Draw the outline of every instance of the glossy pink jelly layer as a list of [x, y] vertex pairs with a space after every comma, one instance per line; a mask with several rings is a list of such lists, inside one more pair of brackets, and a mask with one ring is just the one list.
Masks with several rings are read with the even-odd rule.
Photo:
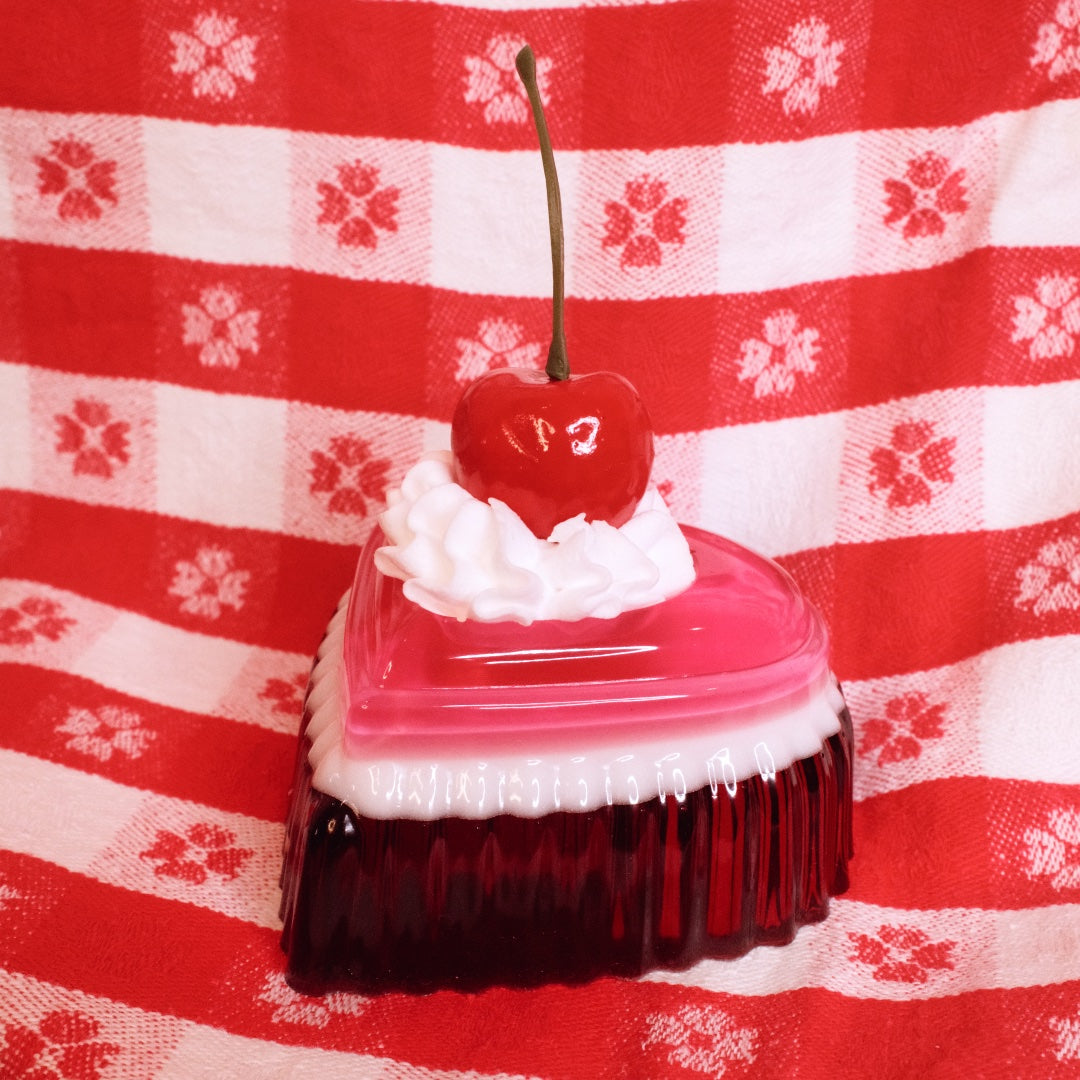
[[574, 747], [599, 732], [605, 740], [632, 730], [636, 739], [662, 739], [682, 728], [717, 727], [726, 713], [781, 710], [827, 680], [827, 635], [820, 617], [782, 568], [736, 544], [701, 530], [685, 527], [698, 577], [687, 590], [663, 603], [614, 618], [532, 624], [459, 622], [427, 612], [403, 597], [400, 581], [382, 576], [373, 567], [372, 552], [382, 541], [377, 533], [361, 555], [346, 624], [344, 660], [347, 702], [344, 742], [348, 755], [366, 757], [374, 740], [385, 754], [422, 747], [441, 754], [499, 752], [501, 745]]
[[287, 980], [297, 991], [474, 989], [489, 985], [527, 986], [547, 981], [578, 982], [603, 974], [635, 975], [656, 968], [682, 969], [705, 957], [730, 958], [761, 944], [786, 944], [800, 926], [826, 917], [829, 896], [845, 891], [851, 852], [851, 723], [844, 709], [839, 730], [814, 754], [767, 779], [753, 775], [729, 791], [724, 785], [636, 805], [614, 805], [583, 813], [559, 812], [532, 819], [503, 814], [484, 820], [384, 820], [360, 816], [340, 801], [313, 789], [306, 754], [300, 753], [286, 838], [282, 888], [283, 947], [288, 954]]
[[[347, 597], [332, 619], [311, 676], [308, 700], [311, 719], [307, 727], [314, 787], [350, 806], [358, 815], [384, 819], [458, 817], [482, 820], [503, 812], [533, 818], [564, 809], [583, 811], [617, 804], [634, 805], [673, 793], [677, 798], [704, 786], [729, 785], [756, 773], [766, 777], [819, 750], [824, 740], [838, 731], [843, 699], [833, 678], [825, 671], [820, 681], [767, 704], [716, 709], [706, 693], [699, 702], [684, 696], [678, 675], [647, 688], [646, 705], [667, 707], [665, 724], [613, 723], [602, 729], [569, 730], [554, 723], [554, 732], [518, 731], [485, 740], [458, 735], [407, 739], [373, 730], [349, 747], [342, 729], [347, 699], [343, 654], [347, 648]], [[615, 701], [629, 717], [641, 702], [631, 697], [606, 698], [606, 685], [569, 684], [563, 701], [542, 705], [543, 714], [552, 720], [561, 708], [583, 716]]]

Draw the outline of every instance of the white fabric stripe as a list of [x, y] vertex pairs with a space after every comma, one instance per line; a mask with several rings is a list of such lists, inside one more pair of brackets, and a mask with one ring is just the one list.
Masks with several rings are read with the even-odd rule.
[[830, 545], [836, 540], [841, 459], [844, 446], [846, 418], [842, 412], [712, 429], [687, 439], [698, 442], [701, 474], [700, 521], [695, 523], [769, 556]]
[[291, 134], [285, 130], [237, 125], [207, 125], [145, 117], [140, 119], [144, 149], [150, 214], [150, 248], [154, 253], [221, 263], [288, 265], [290, 260]]
[[1053, 100], [1030, 110], [995, 114], [993, 118], [998, 146], [996, 188], [990, 223], [990, 243], [1003, 246], [1041, 246], [1074, 245], [1080, 242], [1080, 200], [1076, 196], [1076, 164], [1080, 159], [1080, 100]]
[[[537, 169], [537, 155], [531, 151], [483, 152], [442, 145], [431, 146], [432, 193], [432, 286], [479, 294], [545, 296], [551, 292], [550, 250], [544, 204], [543, 172]], [[574, 218], [579, 204], [578, 186], [584, 153], [560, 151], [558, 170], [568, 237], [574, 235]], [[574, 296], [574, 243], [568, 239], [566, 294]]]
[[773, 289], [819, 280], [848, 277], [857, 271], [857, 236], [859, 224], [857, 188], [860, 135], [851, 133], [781, 143], [732, 145], [722, 148], [722, 196], [719, 207], [717, 278], [714, 290], [720, 294]]
[[[82, 1076], [96, 1077], [103, 1075], [126, 1080], [152, 1080], [191, 1023], [174, 1016], [133, 1007], [112, 999], [38, 979], [22, 973], [0, 969], [0, 1018], [35, 1032], [45, 1017], [54, 1012], [74, 1011], [99, 1025], [90, 1047], [103, 1044], [115, 1047], [117, 1052], [108, 1055], [115, 1062], [101, 1072], [92, 1068]], [[55, 1044], [38, 1058], [39, 1076], [59, 1076], [55, 1069], [58, 1048]], [[85, 1060], [92, 1061], [90, 1049]], [[20, 1068], [19, 1075], [26, 1076], [27, 1072]], [[9, 1028], [9, 1038], [15, 1033]]]
[[[1048, 986], [1080, 979], [1080, 904], [1002, 911], [966, 909], [908, 910], [887, 908], [834, 898], [829, 917], [822, 923], [802, 928], [792, 943], [782, 948], [760, 947], [736, 961], [704, 961], [684, 972], [655, 972], [646, 977], [651, 980], [741, 996], [765, 996], [813, 986], [854, 998], [902, 1001], [943, 997], [978, 990]], [[914, 966], [926, 980], [892, 978], [887, 968], [855, 958], [861, 934], [875, 940], [884, 926], [914, 931], [913, 945], [888, 944], [886, 962], [912, 962], [911, 952], [920, 945], [939, 946], [936, 960], [914, 958]]]
[[[888, 702], [909, 695], [922, 695], [928, 708], [942, 704], [942, 736], [922, 737], [918, 755], [879, 765], [876, 753], [860, 753], [855, 774], [856, 800], [930, 780], [966, 775], [1046, 783], [1073, 783], [1080, 774], [1080, 747], [1066, 723], [1080, 690], [1076, 658], [1080, 653], [1080, 635], [1067, 635], [1003, 644], [963, 662], [903, 675], [845, 682], [844, 692], [854, 718], [857, 742], [865, 724], [886, 717]], [[62, 605], [62, 614], [76, 623], [58, 643], [42, 638], [30, 646], [0, 645], [0, 662], [29, 663], [47, 670], [74, 673], [104, 687], [156, 704], [245, 722], [292, 734], [298, 717], [257, 696], [265, 678], [299, 676], [310, 668], [311, 658], [303, 654], [251, 647], [173, 627], [57, 589], [14, 579], [0, 579], [0, 607], [17, 606], [26, 596], [45, 596]]]
[[45, 669], [78, 675], [105, 687], [158, 705], [245, 722], [278, 731], [295, 732], [298, 717], [272, 709], [271, 703], [257, 697], [269, 676], [285, 679], [308, 671], [311, 658], [283, 651], [257, 647], [172, 626], [62, 590], [29, 581], [0, 578], [0, 607], [17, 607], [26, 597], [46, 597], [61, 605], [63, 617], [76, 621], [56, 643], [42, 637], [28, 645], [0, 644], [0, 661], [33, 664]]
[[[1080, 491], [1071, 464], [1080, 457], [1080, 382], [1076, 381], [1017, 387], [961, 387], [838, 412], [721, 427], [678, 437], [691, 464], [696, 456], [702, 484], [698, 524], [772, 556], [843, 542], [863, 542], [968, 529], [1011, 529], [1040, 523], [1080, 510]], [[122, 380], [153, 394], [156, 423], [135, 437], [157, 440], [145, 453], [157, 460], [157, 511], [187, 520], [285, 533], [332, 543], [357, 544], [367, 528], [358, 517], [329, 513], [323, 496], [308, 493], [311, 449], [326, 450], [331, 433], [365, 427], [376, 455], [391, 460], [391, 482], [422, 449], [448, 430], [445, 425], [406, 422], [387, 413], [347, 414], [302, 403]], [[930, 423], [928, 442], [951, 439], [952, 482], [930, 481], [930, 501], [896, 508], [889, 505], [887, 488], [871, 489], [873, 452], [888, 447], [898, 424]], [[35, 433], [17, 419], [27, 410], [15, 408], [15, 427], [0, 450], [0, 485], [34, 491], [29, 448], [36, 439], [38, 455], [53, 455], [50, 431]], [[119, 381], [28, 369], [25, 365], [0, 363], [0, 390], [26, 406], [26, 380], [47, 381], [54, 390], [109, 396]], [[107, 486], [95, 478], [73, 477], [52, 495], [128, 508], [146, 497], [141, 475], [118, 469]]]
[[[1080, 381], [1017, 387], [959, 387], [838, 412], [706, 430], [698, 435], [701, 459], [701, 525], [773, 556], [839, 542], [861, 543], [921, 535], [1017, 528], [1039, 524], [1080, 510], [1080, 494], [1072, 464], [1080, 455]], [[888, 485], [875, 486], [874, 454], [892, 453], [897, 430], [911, 424], [926, 425], [925, 447], [942, 447], [953, 480], [925, 475], [927, 500], [893, 507]], [[903, 470], [921, 475], [917, 454], [897, 454]]]
[[[858, 132], [797, 141], [682, 148], [665, 153], [670, 182], [716, 168], [727, 177], [718, 223], [702, 216], [718, 250], [716, 289], [724, 293], [767, 289], [870, 272], [885, 273], [944, 263], [985, 245], [1074, 245], [1080, 243], [1080, 200], [1072, 199], [1071, 166], [1080, 151], [1080, 99], [1048, 102], [1023, 111], [991, 114], [958, 127]], [[281, 266], [303, 264], [326, 237], [309, 212], [317, 204], [313, 191], [295, 192], [292, 178], [300, 164], [323, 159], [331, 172], [343, 137], [252, 127], [142, 118], [151, 250], [161, 254], [228, 264]], [[523, 221], [543, 226], [543, 202], [537, 202], [536, 214], [506, 196], [507, 167], [524, 153], [363, 138], [351, 141], [368, 147], [373, 160], [394, 161], [394, 145], [411, 160], [422, 146], [431, 148], [435, 168], [431, 206], [419, 190], [398, 209], [401, 227], [411, 235], [431, 215], [432, 264], [412, 253], [396, 262], [389, 242], [360, 265], [344, 252], [325, 271], [345, 277], [441, 284], [439, 252], [454, 240], [457, 220], [486, 221], [485, 235], [496, 230], [497, 250], [477, 251], [470, 265], [454, 273], [453, 287], [483, 294], [548, 296], [549, 283], [538, 270], [536, 243], [510, 244], [500, 231], [510, 219], [517, 237]], [[914, 247], [883, 223], [882, 177], [902, 176], [907, 160], [930, 147], [944, 152], [965, 170], [972, 207], [964, 221], [938, 244]], [[625, 152], [595, 150], [560, 154], [571, 253], [596, 243], [605, 200], [621, 196], [619, 189], [599, 194], [597, 206], [581, 205], [575, 176], [618, 177], [626, 174]], [[23, 129], [56, 125], [66, 114], [0, 109], [0, 123]], [[136, 239], [126, 231], [104, 231], [79, 237], [78, 245], [129, 248]], [[456, 177], [470, 177], [469, 203], [482, 214], [474, 220], [449, 198]], [[20, 240], [18, 219], [0, 210], [0, 236]], [[702, 291], [676, 276], [666, 278], [668, 295]], [[84, 117], [89, 131], [117, 121], [103, 113]], [[864, 213], [855, 220], [851, 193], [861, 191]], [[808, 175], [821, 180], [791, 185], [790, 177]], [[532, 179], [523, 190], [531, 192], [540, 174], [533, 160]], [[568, 294], [578, 296], [571, 267]], [[738, 250], [738, 264], [723, 258]]]
[[146, 794], [136, 789], [124, 787], [104, 778], [54, 765], [14, 751], [0, 749], [0, 845], [12, 851], [44, 859], [74, 872], [85, 873], [97, 855], [116, 839], [116, 835], [135, 814]]
[[330, 994], [320, 998], [300, 996], [285, 985], [277, 968], [267, 974], [264, 989], [253, 1006], [245, 1002], [245, 1009], [257, 1019], [263, 1011], [292, 1045], [279, 1044], [222, 1030], [155, 1011], [137, 1008], [116, 1000], [71, 989], [23, 974], [0, 969], [0, 999], [4, 1004], [3, 1018], [35, 1030], [44, 1015], [57, 1009], [75, 1010], [100, 1022], [99, 1039], [122, 1044], [110, 1075], [173, 1080], [242, 1080], [314, 1076], [334, 1080], [464, 1080], [527, 1080], [523, 1074], [434, 1069], [366, 1054], [332, 1051], [313, 1045], [295, 1045], [296, 1036], [318, 1042], [320, 1031], [331, 1023], [347, 1023], [349, 1017], [362, 1016], [369, 1000], [358, 995]]
[[1038, 386], [991, 387], [984, 390], [983, 493], [986, 528], [1006, 529], [1080, 512], [1080, 422], [1080, 380]]
[[[17, 229], [15, 210], [16, 186], [10, 182], [13, 172], [6, 139], [1, 139], [0, 144], [0, 237], [15, 237]], [[0, 126], [8, 111], [0, 109]]]
[[[1080, 635], [1070, 635], [1021, 641], [998, 646], [963, 662], [910, 674], [872, 680], [846, 682], [843, 689], [854, 720], [857, 755], [853, 789], [857, 801], [924, 782], [963, 776], [1053, 784], [1074, 784], [1080, 776], [1080, 741], [1076, 740], [1072, 719], [1080, 689]], [[918, 719], [936, 710], [942, 734], [919, 736]], [[886, 746], [871, 746], [873, 729], [888, 724], [893, 753]], [[897, 740], [914, 738], [905, 750]]]
[[980, 736], [981, 774], [995, 777], [1067, 784], [1080, 783], [1080, 743], [1076, 731], [1076, 704], [1080, 697], [1080, 635], [1019, 642], [988, 651], [974, 662], [979, 666], [981, 677], [979, 717], [976, 722]]
[[[392, 485], [421, 453], [425, 422], [394, 414], [341, 410], [276, 398], [221, 393], [142, 380], [80, 375], [0, 361], [0, 398], [10, 410], [0, 443], [0, 487], [46, 494], [88, 504], [146, 511], [214, 525], [274, 532], [356, 547], [366, 538], [374, 513], [383, 507], [371, 499], [369, 519], [327, 510], [328, 495], [311, 491], [313, 451], [328, 455], [333, 437], [363, 431], [375, 457], [391, 462], [387, 478]], [[114, 418], [129, 423], [132, 458], [147, 461], [152, 472], [115, 461], [111, 478], [75, 474], [71, 460], [57, 452], [54, 426], [33, 423], [37, 398], [68, 404], [77, 397], [92, 397], [109, 403]], [[449, 425], [436, 425], [446, 432], [444, 446], [449, 444]], [[352, 479], [346, 467], [342, 483]]]
[[161, 513], [226, 526], [279, 530], [282, 524], [288, 407], [287, 401], [243, 395], [228, 395], [163, 384], [156, 386], [157, 510]]
[[[193, 904], [269, 928], [280, 928], [277, 911], [280, 894], [278, 886], [283, 825], [130, 788], [110, 780], [13, 751], [0, 749], [0, 845], [130, 891]], [[214, 870], [213, 860], [203, 862], [209, 851], [235, 851], [236, 866]], [[164, 833], [182, 849], [171, 862], [166, 851], [154, 851]], [[198, 843], [208, 827], [216, 831], [220, 842]]]
[[[3, 410], [3, 428], [0, 437], [0, 488], [10, 488], [18, 490], [31, 490], [34, 486], [30, 449], [32, 438], [30, 370], [27, 366], [0, 361], [0, 404]], [[0, 192], [6, 186], [0, 183]]]
[[[942, 736], [923, 739], [917, 767], [909, 760], [878, 770], [862, 769], [857, 773], [858, 799], [928, 779], [969, 774], [1046, 783], [1070, 783], [1080, 774], [1080, 747], [1063, 724], [1079, 692], [1076, 658], [1080, 653], [1080, 635], [1066, 635], [1008, 643], [956, 664], [880, 679], [847, 681], [843, 687], [859, 731], [860, 725], [886, 714], [887, 702], [905, 695], [922, 694], [928, 706], [943, 704]], [[305, 672], [312, 662], [306, 655], [249, 646], [173, 627], [57, 589], [14, 579], [0, 579], [0, 606], [17, 606], [26, 596], [45, 596], [61, 604], [63, 614], [77, 623], [59, 643], [41, 639], [30, 646], [0, 644], [0, 661], [33, 664], [47, 670], [69, 671], [105, 687], [160, 705], [259, 724], [272, 730], [295, 731], [296, 717], [276, 717], [265, 702], [253, 711], [225, 704], [234, 697], [237, 672], [250, 672], [257, 656], [259, 668], [280, 678]], [[170, 665], [149, 676], [147, 668], [171, 657]], [[225, 654], [225, 663], [207, 660]], [[192, 671], [200, 672], [199, 681], [189, 678]]]
[[155, 700], [195, 712], [210, 713], [240, 674], [250, 654], [250, 646], [173, 627], [132, 612], [121, 611], [105, 631], [94, 639], [70, 668], [70, 672], [118, 689], [123, 684], [125, 693], [148, 700]]
[[165, 1066], [157, 1075], [157, 1080], [248, 1080], [252, 1077], [287, 1077], [318, 1076], [323, 1080], [354, 1080], [361, 1076], [366, 1080], [517, 1080], [520, 1074], [491, 1074], [470, 1070], [466, 1071], [431, 1069], [387, 1058], [307, 1047], [277, 1044], [232, 1034], [202, 1025], [191, 1025]]

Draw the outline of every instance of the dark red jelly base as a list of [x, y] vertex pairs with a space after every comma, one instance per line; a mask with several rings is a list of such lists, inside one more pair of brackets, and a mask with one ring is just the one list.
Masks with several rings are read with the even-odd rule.
[[605, 974], [636, 975], [655, 968], [682, 969], [705, 957], [731, 958], [759, 944], [787, 944], [799, 926], [825, 918], [829, 897], [848, 888], [847, 864], [852, 854], [851, 721], [845, 709], [840, 730], [814, 756], [798, 761], [769, 781], [757, 776], [738, 783], [732, 796], [724, 786], [633, 806], [613, 806], [587, 812], [558, 812], [536, 819], [503, 815], [480, 821], [452, 818], [431, 821], [379, 820], [359, 816], [338, 800], [312, 789], [303, 736], [285, 843], [282, 908], [288, 983], [301, 992], [458, 989], [580, 982]]

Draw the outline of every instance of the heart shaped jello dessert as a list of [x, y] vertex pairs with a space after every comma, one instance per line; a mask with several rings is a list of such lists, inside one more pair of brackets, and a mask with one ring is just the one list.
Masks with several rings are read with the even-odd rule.
[[355, 578], [320, 647], [308, 690], [285, 846], [282, 908], [289, 983], [303, 991], [533, 984], [687, 966], [704, 957], [736, 957], [757, 944], [789, 942], [800, 925], [825, 917], [829, 896], [845, 890], [851, 847], [851, 723], [828, 663], [828, 637], [820, 616], [781, 568], [735, 544], [699, 529], [679, 528], [648, 480], [653, 438], [637, 394], [617, 375], [569, 377], [562, 326], [558, 193], [530, 52], [524, 49], [518, 63], [537, 117], [548, 183], [556, 298], [552, 349], [547, 373], [494, 373], [467, 389], [453, 419], [453, 453], [432, 454], [410, 469], [360, 556]]

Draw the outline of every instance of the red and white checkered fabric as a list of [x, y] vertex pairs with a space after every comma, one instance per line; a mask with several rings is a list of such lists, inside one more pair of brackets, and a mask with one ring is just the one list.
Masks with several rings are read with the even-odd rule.
[[[1079, 0], [592, 3], [412, 3], [363, 0], [0, 0], [0, 1075], [19, 1078], [196, 1077], [1080, 1077], [1080, 14]], [[547, 345], [549, 270], [540, 157], [510, 58], [527, 39], [537, 54], [568, 216], [568, 336], [575, 370], [617, 368], [637, 384], [656, 422], [658, 481], [678, 516], [780, 557], [826, 614], [857, 727], [856, 851], [852, 890], [790, 946], [635, 981], [461, 995], [302, 998], [286, 988], [278, 939], [278, 863], [301, 691], [310, 658], [383, 495], [423, 447], [442, 443], [461, 382], [495, 364], [538, 364]]]

